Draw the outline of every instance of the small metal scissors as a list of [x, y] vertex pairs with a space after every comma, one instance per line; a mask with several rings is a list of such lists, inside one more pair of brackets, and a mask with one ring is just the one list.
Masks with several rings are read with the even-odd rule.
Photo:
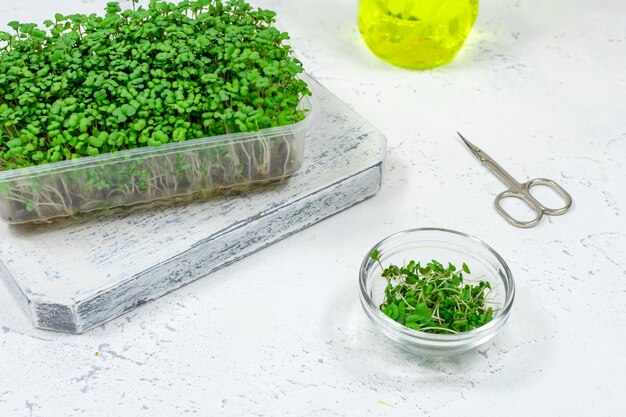
[[[488, 155], [457, 132], [460, 137], [478, 159], [500, 179], [509, 189], [496, 196], [495, 203], [496, 209], [501, 216], [511, 224], [517, 227], [526, 228], [536, 226], [544, 214], [549, 215], [561, 215], [568, 211], [572, 203], [572, 197], [562, 187], [552, 180], [543, 178], [536, 178], [524, 183], [519, 183], [497, 163]], [[526, 221], [520, 221], [511, 216], [501, 205], [502, 200], [508, 198], [517, 198], [525, 202], [535, 212], [536, 216], [532, 220]], [[549, 208], [540, 203], [530, 192], [531, 188], [538, 185], [548, 186], [561, 197], [565, 203], [563, 207], [556, 209]]]

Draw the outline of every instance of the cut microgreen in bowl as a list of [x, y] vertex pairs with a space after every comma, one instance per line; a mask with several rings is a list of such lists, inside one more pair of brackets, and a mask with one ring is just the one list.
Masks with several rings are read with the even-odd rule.
[[[274, 27], [275, 12], [253, 8], [243, 0], [185, 0], [176, 4], [158, 0], [151, 0], [146, 8], [136, 6], [123, 11], [117, 2], [108, 3], [104, 16], [74, 14], [46, 20], [43, 29], [32, 23], [8, 22], [14, 32], [0, 32], [0, 172], [0, 211], [2, 219], [9, 222], [39, 221], [93, 210], [199, 193], [205, 196], [226, 188], [245, 188], [250, 184], [284, 178], [294, 173], [302, 163], [304, 125], [311, 107], [309, 87], [303, 78], [303, 68], [285, 41], [290, 37]], [[198, 138], [216, 138], [215, 143], [197, 142]], [[195, 150], [184, 142], [199, 144]]]
[[[463, 352], [487, 342], [503, 327], [509, 317], [515, 293], [512, 275], [504, 260], [492, 249], [477, 238], [450, 230], [434, 228], [423, 228], [399, 232], [384, 239], [368, 252], [361, 265], [359, 279], [361, 304], [368, 317], [382, 333], [404, 348], [421, 353], [441, 355]], [[447, 266], [437, 261], [432, 259], [446, 260]]]
[[380, 310], [387, 316], [410, 329], [433, 333], [452, 334], [469, 331], [479, 327], [491, 321], [494, 311], [489, 305], [490, 281], [479, 281], [476, 285], [468, 283], [463, 274], [470, 274], [470, 268], [464, 263], [461, 272], [450, 262], [447, 268], [434, 259], [422, 267], [420, 263], [412, 260], [406, 266], [400, 267], [393, 265], [383, 268], [378, 250], [374, 250], [369, 256], [378, 262], [383, 271], [382, 276], [387, 282], [384, 301], [380, 306]]

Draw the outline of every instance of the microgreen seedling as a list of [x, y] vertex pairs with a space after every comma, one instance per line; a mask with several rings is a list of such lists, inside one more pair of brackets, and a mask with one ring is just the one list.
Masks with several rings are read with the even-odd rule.
[[488, 305], [490, 301], [491, 284], [487, 281], [480, 281], [476, 284], [467, 283], [464, 274], [470, 275], [470, 268], [464, 262], [460, 271], [450, 262], [447, 267], [434, 259], [423, 266], [418, 262], [411, 260], [404, 268], [391, 264], [385, 269], [382, 264], [379, 251], [375, 250], [370, 253], [371, 258], [379, 263], [382, 271], [382, 277], [387, 280], [384, 302], [379, 306], [382, 312], [395, 321], [411, 329], [430, 333], [451, 334], [466, 332], [484, 325], [493, 319], [494, 309]]
[[[168, 143], [240, 132], [250, 132], [297, 123], [306, 117], [300, 100], [311, 93], [307, 84], [298, 76], [304, 70], [286, 42], [290, 36], [274, 27], [276, 13], [269, 10], [255, 9], [243, 0], [183, 0], [177, 4], [160, 0], [150, 0], [145, 8], [133, 0], [131, 9], [123, 10], [117, 2], [108, 2], [104, 15], [58, 14], [45, 22], [43, 30], [34, 24], [9, 21], [7, 32], [0, 31], [0, 171], [89, 157], [142, 147], [158, 147]], [[92, 169], [5, 183], [0, 190], [14, 205], [3, 209], [26, 220], [73, 214], [99, 207], [113, 206], [162, 198], [171, 194], [208, 193], [238, 185], [285, 177], [291, 173], [297, 161], [293, 154], [300, 149], [287, 133], [254, 140], [230, 141], [221, 146], [206, 146], [196, 151], [169, 153], [160, 158], [145, 158], [134, 162], [96, 166]]]
[[147, 146], [160, 146], [165, 143], [292, 124], [306, 117], [298, 107], [302, 96], [310, 94], [307, 85], [296, 76], [303, 71], [300, 61], [294, 58], [290, 47], [284, 43], [290, 36], [274, 28], [275, 12], [254, 8], [242, 0], [184, 0], [177, 4], [159, 0], [151, 0], [146, 8], [132, 4], [132, 9], [122, 10], [117, 2], [107, 3], [105, 16], [73, 14], [66, 16], [59, 14], [44, 23], [46, 31], [31, 23], [8, 22], [13, 33], [0, 31], [0, 171]]

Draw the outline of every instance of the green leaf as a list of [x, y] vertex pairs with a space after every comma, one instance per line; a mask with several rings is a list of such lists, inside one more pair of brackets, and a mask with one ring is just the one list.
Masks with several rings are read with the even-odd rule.
[[99, 150], [91, 146], [88, 146], [87, 149], [87, 154], [90, 156], [94, 157], [99, 155]]
[[143, 130], [146, 126], [146, 120], [142, 119], [139, 119], [133, 124], [133, 128], [138, 131], [139, 131]]
[[98, 90], [94, 93], [94, 97], [98, 102], [102, 101], [107, 97], [107, 93], [106, 90], [102, 89]]
[[20, 32], [27, 34], [31, 34], [33, 30], [37, 25], [33, 23], [29, 23], [27, 24], [20, 24], [19, 27]]
[[32, 33], [31, 33], [34, 38], [37, 38], [42, 40], [46, 38], [47, 34], [45, 31], [38, 29], [33, 29]]
[[7, 142], [6, 145], [10, 148], [14, 148], [23, 146], [22, 145], [22, 141], [18, 138], [14, 139], [13, 139]]
[[420, 330], [421, 326], [417, 323], [413, 322], [407, 322], [409, 323], [405, 323], [405, 326], [414, 330]]
[[124, 104], [121, 108], [122, 113], [125, 115], [129, 117], [131, 117], [136, 114], [136, 109], [132, 106], [128, 104]]
[[422, 303], [416, 305], [413, 314], [417, 316], [418, 318], [417, 320], [421, 322], [425, 322], [431, 319], [432, 315], [432, 311], [431, 310], [426, 304]]
[[167, 135], [160, 130], [158, 130], [153, 133], [152, 138], [156, 141], [160, 142], [162, 144], [168, 142], [169, 138]]
[[127, 118], [122, 108], [120, 107], [121, 108], [116, 108], [112, 113], [112, 115], [116, 117], [118, 122], [121, 123], [125, 122], [127, 119]]
[[92, 147], [96, 148], [100, 148], [104, 143], [104, 138], [100, 137], [95, 137], [91, 136], [88, 140], [88, 142]]
[[281, 74], [280, 73], [279, 69], [272, 65], [269, 65], [263, 68], [265, 75], [271, 76], [275, 76], [279, 74]]

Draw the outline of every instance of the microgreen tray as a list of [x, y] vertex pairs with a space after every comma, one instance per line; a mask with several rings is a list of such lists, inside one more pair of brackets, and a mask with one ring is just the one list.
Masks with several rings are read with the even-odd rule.
[[382, 134], [316, 81], [310, 80], [318, 111], [307, 130], [306, 147], [302, 168], [281, 186], [257, 188], [241, 195], [220, 197], [210, 201], [185, 202], [102, 213], [31, 227], [16, 227], [0, 223], [0, 281], [6, 280], [8, 287], [37, 327], [72, 333], [81, 333], [170, 292], [316, 223], [377, 193], [381, 184], [382, 166], [385, 154], [385, 138]]
[[316, 110], [313, 99], [304, 96], [299, 108], [305, 110], [306, 118], [295, 124], [265, 129], [255, 132], [243, 132], [166, 144], [156, 148], [148, 147], [0, 172], [0, 220], [13, 224], [46, 222], [56, 218], [75, 216], [82, 213], [184, 197], [205, 198], [226, 192], [243, 191], [257, 185], [284, 179], [295, 173], [302, 166], [306, 131]]

